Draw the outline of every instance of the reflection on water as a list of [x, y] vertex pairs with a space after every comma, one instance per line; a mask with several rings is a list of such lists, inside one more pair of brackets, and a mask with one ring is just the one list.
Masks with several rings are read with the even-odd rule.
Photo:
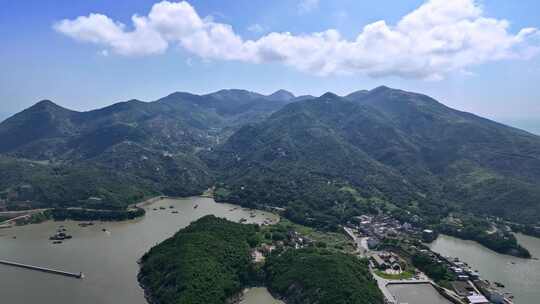
[[[217, 204], [211, 198], [194, 197], [183, 199], [164, 199], [146, 207], [147, 213], [145, 217], [128, 222], [97, 223], [93, 226], [79, 227], [77, 222], [70, 221], [62, 222], [50, 222], [0, 230], [0, 258], [35, 265], [55, 268], [72, 272], [83, 272], [87, 278], [82, 280], [0, 265], [0, 292], [1, 302], [16, 304], [20, 303], [65, 304], [79, 303], [83, 304], [108, 303], [120, 303], [141, 304], [146, 303], [141, 289], [138, 285], [136, 277], [138, 272], [137, 260], [152, 247], [170, 236], [193, 221], [209, 213], [235, 221], [245, 218], [249, 222], [261, 223], [267, 218], [277, 219], [275, 215], [260, 211], [255, 212], [255, 217], [250, 217], [250, 212], [229, 204]], [[53, 234], [59, 225], [63, 225], [74, 238], [56, 245], [47, 239]], [[262, 302], [244, 302], [247, 304], [266, 303]], [[168, 208], [172, 205], [174, 209]]]
[[[517, 304], [531, 304], [540, 303], [540, 261], [531, 259], [521, 259], [506, 255], [499, 254], [484, 247], [473, 241], [467, 241], [444, 235], [440, 235], [439, 238], [430, 245], [432, 250], [446, 256], [458, 257], [469, 264], [473, 268], [479, 270], [483, 279], [503, 283], [508, 291], [512, 292], [515, 296], [514, 301]], [[519, 234], [516, 236], [520, 244], [527, 248], [534, 257], [540, 257], [540, 239]]]

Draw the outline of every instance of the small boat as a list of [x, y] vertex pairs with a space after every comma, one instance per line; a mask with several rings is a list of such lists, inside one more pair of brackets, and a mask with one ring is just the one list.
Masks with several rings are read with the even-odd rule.
[[158, 208], [161, 210], [165, 210], [166, 208], [162, 206]]
[[173, 214], [178, 214], [179, 212], [175, 210], [176, 211], [172, 211]]
[[63, 242], [59, 240], [55, 240], [54, 242], [53, 240], [53, 244], [62, 244]]
[[57, 241], [59, 240], [63, 240], [70, 239], [73, 237], [70, 235], [65, 234], [67, 233], [61, 232], [57, 232], [56, 234], [50, 237], [49, 236], [49, 240]]
[[238, 221], [241, 223], [247, 222], [247, 219], [243, 218], [242, 218]]
[[81, 223], [79, 223], [78, 226], [83, 227], [92, 226], [95, 224], [92, 222], [83, 223], [85, 222]]
[[173, 209], [175, 207], [171, 205], [171, 206], [168, 207], [171, 209]]
[[196, 205], [192, 208], [197, 209], [198, 207], [198, 205]]
[[103, 227], [102, 232], [107, 232], [107, 230], [108, 229], [104, 228]]
[[157, 208], [153, 208], [154, 211], [159, 210]]

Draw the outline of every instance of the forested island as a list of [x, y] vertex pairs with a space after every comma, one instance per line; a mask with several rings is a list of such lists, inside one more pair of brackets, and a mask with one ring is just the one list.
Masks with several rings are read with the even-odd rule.
[[95, 210], [87, 209], [65, 208], [58, 208], [54, 209], [48, 210], [44, 214], [53, 219], [61, 221], [69, 219], [79, 221], [120, 221], [133, 219], [139, 217], [144, 216], [146, 212], [143, 208], [137, 208], [121, 210]]
[[138, 277], [150, 303], [166, 304], [170, 303], [183, 304], [221, 304], [237, 294], [250, 283], [251, 261], [250, 248], [256, 246], [257, 226], [234, 223], [212, 216], [205, 216], [160, 244], [154, 247], [140, 259], [141, 269]]
[[368, 269], [367, 262], [352, 256], [314, 246], [302, 249], [279, 246], [267, 256], [266, 262], [253, 263], [251, 253], [263, 241], [265, 232], [256, 225], [247, 225], [231, 222], [210, 215], [203, 217], [152, 249], [140, 259], [141, 268], [138, 278], [150, 303], [201, 304], [218, 304], [234, 302], [239, 299], [243, 289], [252, 286], [266, 285], [275, 296], [290, 304], [312, 303], [316, 300], [319, 304], [374, 304], [383, 303], [382, 296]]

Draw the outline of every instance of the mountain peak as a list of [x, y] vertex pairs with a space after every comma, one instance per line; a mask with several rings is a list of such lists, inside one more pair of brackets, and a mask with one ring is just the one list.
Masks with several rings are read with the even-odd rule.
[[369, 93], [376, 93], [389, 91], [396, 90], [394, 89], [393, 89], [387, 86], [383, 85], [382, 85], [380, 86], [379, 86], [369, 91]]
[[46, 99], [38, 102], [33, 106], [31, 107], [56, 107], [61, 108], [60, 106], [50, 100]]
[[339, 98], [339, 96], [334, 93], [330, 92], [328, 92], [324, 93], [324, 94], [320, 96], [320, 98], [327, 99], [332, 99]]
[[371, 91], [365, 90], [360, 90], [353, 92], [343, 97], [351, 101], [354, 101], [367, 95]]
[[247, 90], [239, 89], [224, 89], [208, 94], [205, 96], [210, 96], [214, 98], [221, 99], [234, 99], [243, 98], [252, 99], [264, 97], [263, 95], [253, 92]]
[[51, 100], [46, 99], [38, 102], [32, 106], [26, 109], [25, 111], [41, 111], [52, 112], [50, 111], [57, 112], [74, 112], [61, 106], [51, 101]]
[[186, 92], [181, 92], [177, 91], [168, 95], [157, 100], [157, 102], [168, 103], [174, 103], [184, 101], [188, 101], [199, 100], [201, 96]]
[[291, 100], [295, 98], [295, 95], [288, 91], [283, 89], [281, 89], [267, 96], [268, 99], [278, 101], [287, 101]]

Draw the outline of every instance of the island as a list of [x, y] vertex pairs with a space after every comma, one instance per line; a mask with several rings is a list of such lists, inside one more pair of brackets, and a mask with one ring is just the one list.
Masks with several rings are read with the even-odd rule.
[[[255, 286], [267, 286], [272, 294], [290, 304], [311, 303], [316, 299], [319, 304], [349, 303], [358, 304], [383, 304], [383, 298], [369, 270], [367, 260], [350, 255], [328, 248], [321, 242], [288, 242], [286, 237], [275, 229], [248, 224], [235, 223], [209, 215], [196, 221], [170, 238], [155, 246], [140, 259], [139, 281], [149, 302], [163, 304], [174, 303], [207, 304], [238, 303], [245, 288]], [[274, 242], [266, 243], [268, 235]]]

